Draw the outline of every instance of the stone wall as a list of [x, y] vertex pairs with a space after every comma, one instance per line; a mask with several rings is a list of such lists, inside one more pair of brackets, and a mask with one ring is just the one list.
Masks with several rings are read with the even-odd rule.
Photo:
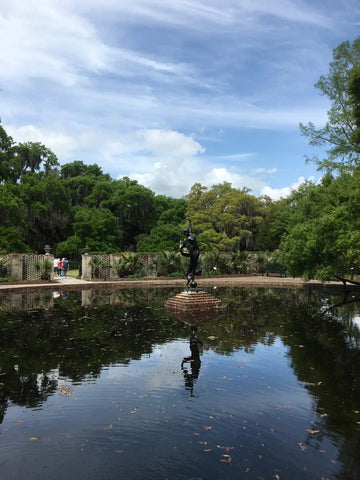
[[[54, 257], [50, 254], [38, 255], [40, 254], [8, 254], [6, 255], [0, 255], [1, 272], [1, 276], [6, 277], [10, 277], [12, 281], [16, 282], [27, 281], [31, 282], [41, 280], [41, 271], [35, 268], [35, 264], [44, 260], [47, 259], [53, 264]], [[53, 280], [53, 267], [49, 274], [49, 280]]]
[[[87, 281], [99, 279], [100, 280], [107, 280], [111, 281], [118, 280], [119, 278], [115, 265], [117, 260], [123, 255], [121, 254], [82, 254], [82, 279]], [[153, 264], [153, 260], [158, 254], [139, 254], [149, 277], [156, 274]], [[96, 257], [97, 266], [91, 261]]]

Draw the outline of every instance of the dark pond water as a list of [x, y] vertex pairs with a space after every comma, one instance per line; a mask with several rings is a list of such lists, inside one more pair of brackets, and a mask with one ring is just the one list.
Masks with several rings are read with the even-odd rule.
[[164, 301], [180, 291], [171, 289], [105, 290], [54, 293], [0, 294], [0, 477], [11, 480], [114, 479], [360, 479], [360, 297], [358, 293], [273, 289], [219, 288], [207, 291], [220, 298], [228, 306], [225, 313], [198, 325], [196, 329], [171, 315], [164, 309]]

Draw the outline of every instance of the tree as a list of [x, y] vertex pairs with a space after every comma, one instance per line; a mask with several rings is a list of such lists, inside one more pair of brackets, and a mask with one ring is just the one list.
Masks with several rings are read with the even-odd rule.
[[26, 173], [28, 169], [32, 172], [39, 171], [43, 163], [45, 174], [49, 174], [52, 169], [59, 166], [59, 163], [55, 154], [48, 148], [38, 142], [27, 142], [25, 143], [20, 143], [15, 150], [15, 162], [18, 169], [19, 178]]
[[144, 234], [149, 234], [151, 229], [155, 226], [156, 222], [154, 211], [154, 202], [155, 194], [149, 189], [139, 184], [136, 180], [132, 180], [127, 177], [125, 177], [120, 180], [114, 181], [113, 191], [107, 200], [102, 200], [102, 207], [107, 209], [116, 217], [118, 225], [123, 234], [123, 249], [128, 250], [134, 248], [138, 236]]
[[265, 208], [266, 213], [264, 220], [259, 227], [259, 231], [256, 237], [255, 249], [259, 251], [273, 251], [279, 248], [283, 236], [287, 233], [289, 220], [291, 213], [290, 200], [287, 198], [272, 202], [268, 202]]
[[[328, 121], [323, 128], [316, 128], [311, 122], [306, 125], [300, 124], [301, 133], [308, 138], [311, 146], [327, 146], [328, 158], [320, 160], [316, 156], [309, 160], [315, 161], [320, 169], [342, 171], [354, 168], [360, 164], [360, 146], [359, 137], [354, 134], [355, 130], [359, 127], [359, 95], [358, 84], [354, 77], [359, 77], [360, 55], [360, 36], [352, 44], [347, 41], [340, 44], [333, 52], [333, 60], [330, 64], [328, 76], [321, 76], [315, 87], [319, 89], [323, 95], [327, 96], [332, 104], [328, 114]], [[351, 88], [351, 81], [354, 83]]]
[[197, 183], [193, 186], [188, 197], [188, 205], [186, 216], [191, 218], [198, 237], [201, 251], [236, 251], [253, 248], [255, 238], [265, 216], [265, 206], [261, 199], [250, 194], [247, 188], [239, 189], [233, 188], [228, 181], [221, 184], [215, 185], [209, 190]]
[[83, 246], [87, 245], [93, 250], [110, 252], [111, 251], [120, 251], [122, 243], [122, 232], [118, 227], [116, 218], [108, 209], [102, 208], [95, 209], [83, 207], [79, 207], [76, 212], [74, 219], [74, 223], [73, 227], [76, 235], [81, 241]]
[[360, 205], [360, 166], [352, 174], [344, 173], [336, 178], [329, 174], [323, 177], [321, 184], [317, 185], [310, 182], [301, 186], [298, 190], [292, 193], [288, 201], [288, 233], [283, 236], [281, 248], [289, 273], [295, 276], [304, 275], [310, 278], [325, 280], [333, 278], [336, 273], [342, 273], [349, 274], [352, 267], [357, 267], [360, 263], [360, 219], [359, 215]]
[[351, 140], [355, 145], [360, 145], [360, 65], [352, 68], [350, 72], [349, 82], [349, 86], [350, 100], [353, 106], [353, 110], [354, 120], [356, 125], [356, 129], [353, 132], [351, 136]]
[[42, 252], [45, 244], [55, 244], [66, 239], [67, 235], [71, 233], [71, 225], [68, 224], [71, 220], [71, 214], [68, 196], [63, 183], [58, 176], [51, 174], [47, 176], [43, 172], [37, 173], [28, 172], [15, 187], [18, 189], [18, 194], [24, 205], [23, 216], [26, 220], [27, 224], [27, 228], [24, 233], [24, 238], [26, 242], [33, 250]]
[[182, 232], [180, 227], [172, 224], [160, 224], [151, 230], [150, 234], [139, 240], [137, 244], [137, 252], [151, 253], [149, 252], [155, 253], [163, 251], [176, 251], [183, 236]]
[[11, 136], [7, 135], [5, 130], [0, 124], [0, 182], [3, 182], [11, 178], [11, 163], [15, 153], [14, 146], [14, 142]]

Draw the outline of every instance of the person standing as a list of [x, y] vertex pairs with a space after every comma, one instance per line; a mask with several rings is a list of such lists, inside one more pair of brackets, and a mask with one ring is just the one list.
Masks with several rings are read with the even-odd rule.
[[65, 258], [67, 257], [63, 258], [62, 263], [62, 277], [68, 278], [67, 277], [67, 271], [69, 266], [69, 262], [67, 258]]
[[54, 271], [54, 276], [58, 275], [58, 266], [59, 258], [55, 258], [54, 256], [54, 265], [53, 263]]
[[58, 277], [61, 277], [62, 272], [62, 268], [63, 264], [61, 259], [59, 257], [58, 262]]

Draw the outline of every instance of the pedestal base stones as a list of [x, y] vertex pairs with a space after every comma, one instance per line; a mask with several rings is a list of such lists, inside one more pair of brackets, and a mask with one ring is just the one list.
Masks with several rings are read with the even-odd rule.
[[201, 291], [188, 289], [165, 301], [165, 307], [167, 311], [177, 318], [187, 323], [195, 324], [204, 322], [214, 318], [218, 314], [223, 313], [227, 306], [217, 298], [208, 293]]

